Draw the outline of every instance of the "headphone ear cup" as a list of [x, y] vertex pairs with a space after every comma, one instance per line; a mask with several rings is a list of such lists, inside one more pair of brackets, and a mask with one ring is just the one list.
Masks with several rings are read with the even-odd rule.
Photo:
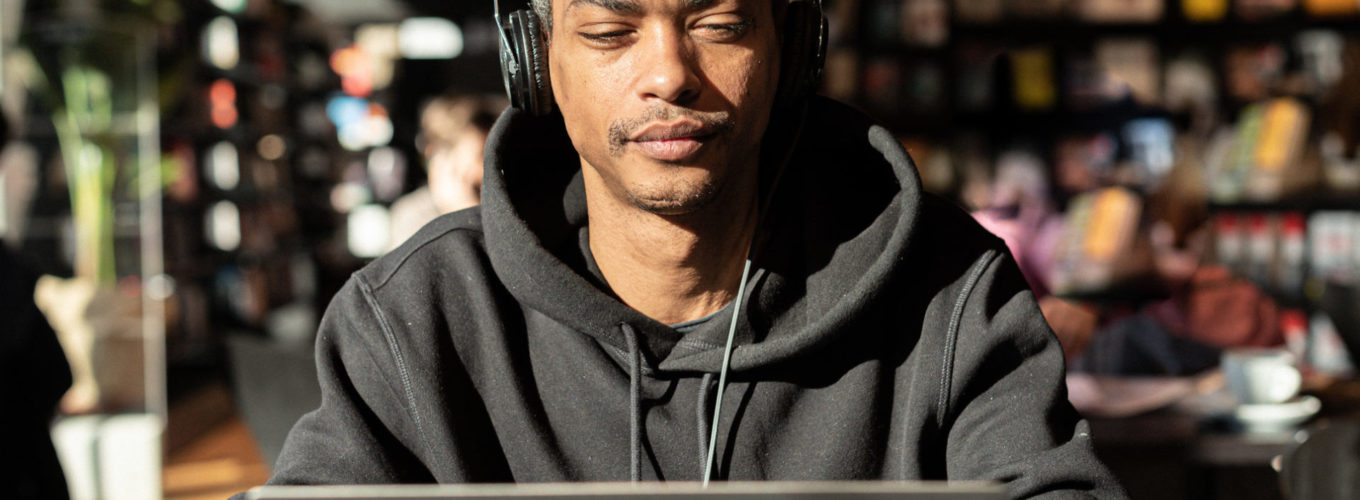
[[540, 30], [537, 16], [531, 11], [525, 9], [510, 13], [501, 27], [504, 37], [504, 43], [500, 52], [502, 75], [511, 106], [537, 116], [545, 115], [552, 111], [551, 87], [546, 64], [546, 52], [543, 47], [542, 34]]
[[552, 112], [554, 105], [551, 87], [550, 73], [547, 64], [547, 53], [538, 18], [532, 11], [522, 10], [513, 14], [521, 18], [523, 47], [526, 49], [522, 54], [525, 60], [525, 67], [528, 68], [526, 82], [528, 86], [527, 92], [533, 105], [526, 109], [534, 115], [541, 116]]
[[525, 51], [521, 41], [519, 21], [515, 13], [512, 13], [499, 23], [502, 34], [499, 54], [503, 81], [511, 107], [524, 110], [530, 105], [530, 99], [525, 91], [527, 87], [526, 82], [528, 67], [521, 56]]
[[795, 0], [788, 3], [785, 18], [783, 49], [781, 64], [781, 71], [776, 102], [776, 107], [788, 107], [797, 105], [814, 93], [820, 80], [825, 58], [827, 27], [826, 19], [817, 0]]

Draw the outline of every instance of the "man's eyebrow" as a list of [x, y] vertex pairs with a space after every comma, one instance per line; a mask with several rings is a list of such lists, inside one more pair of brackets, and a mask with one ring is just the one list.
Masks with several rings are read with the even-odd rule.
[[[626, 0], [571, 0], [566, 9], [568, 11], [580, 4], [588, 4], [598, 6], [618, 14], [636, 15], [642, 12], [641, 6], [635, 2]], [[711, 1], [709, 0], [688, 0], [691, 1]]]
[[[580, 4], [588, 4], [598, 6], [619, 14], [628, 14], [633, 15], [642, 13], [642, 8], [638, 3], [628, 0], [571, 0], [567, 7], [567, 11]], [[682, 8], [686, 11], [696, 11], [706, 9], [722, 0], [685, 0]]]
[[686, 0], [684, 4], [685, 11], [696, 11], [705, 9], [719, 2], [721, 0]]

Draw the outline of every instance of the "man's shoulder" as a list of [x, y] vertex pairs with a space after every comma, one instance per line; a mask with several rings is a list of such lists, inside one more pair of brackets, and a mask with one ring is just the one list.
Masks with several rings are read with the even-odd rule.
[[450, 274], [488, 266], [487, 262], [479, 206], [439, 216], [424, 226], [402, 244], [372, 262], [355, 274], [375, 290], [397, 283], [436, 280]]
[[954, 241], [965, 240], [985, 248], [996, 248], [1003, 247], [1004, 243], [980, 224], [963, 207], [944, 197], [933, 193], [923, 191], [920, 196], [921, 210], [920, 230], [930, 237], [946, 237], [946, 241]]
[[941, 275], [941, 277], [952, 281], [956, 275], [971, 269], [981, 260], [987, 260], [999, 255], [1009, 255], [1004, 242], [981, 226], [970, 214], [950, 200], [931, 193], [922, 193], [920, 202], [921, 208], [913, 237], [914, 257], [916, 264]]

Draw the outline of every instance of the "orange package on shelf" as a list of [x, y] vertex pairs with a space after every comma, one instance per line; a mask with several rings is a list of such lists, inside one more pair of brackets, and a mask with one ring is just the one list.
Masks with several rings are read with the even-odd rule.
[[1188, 20], [1200, 22], [1215, 21], [1223, 19], [1228, 9], [1228, 0], [1183, 0], [1182, 5], [1183, 14]]
[[1304, 9], [1308, 14], [1316, 16], [1324, 16], [1353, 15], [1360, 11], [1360, 3], [1355, 0], [1304, 0], [1303, 5]]

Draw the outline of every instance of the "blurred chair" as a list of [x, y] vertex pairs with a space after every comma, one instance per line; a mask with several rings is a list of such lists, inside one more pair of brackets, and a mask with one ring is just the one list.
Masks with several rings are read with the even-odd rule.
[[228, 341], [237, 407], [254, 436], [263, 458], [272, 469], [279, 455], [288, 432], [301, 416], [320, 406], [321, 398], [312, 345], [308, 343], [285, 343], [252, 334], [239, 334], [229, 337]]
[[1353, 364], [1360, 365], [1360, 290], [1356, 286], [1333, 283], [1328, 282], [1318, 303], [1319, 308], [1331, 319], [1352, 360]]
[[1333, 499], [1360, 499], [1360, 420], [1353, 418], [1322, 421], [1308, 428], [1306, 438], [1283, 456], [1280, 466], [1280, 476], [1281, 486], [1287, 498], [1294, 500]]

